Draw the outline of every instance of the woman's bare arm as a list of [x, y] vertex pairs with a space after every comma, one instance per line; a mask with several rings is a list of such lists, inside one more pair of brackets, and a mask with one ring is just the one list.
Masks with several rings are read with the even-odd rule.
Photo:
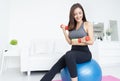
[[90, 39], [91, 40], [86, 41], [86, 38], [84, 37], [79, 39], [81, 39], [81, 42], [78, 42], [78, 39], [72, 39], [72, 45], [92, 45], [94, 42], [93, 31], [93, 27], [92, 23], [88, 22], [85, 23], [86, 28], [86, 32], [87, 32]]
[[72, 43], [71, 39], [69, 37], [69, 32], [66, 31], [65, 28], [67, 26], [62, 24], [60, 27], [62, 28], [63, 32], [64, 35], [67, 42], [71, 45]]

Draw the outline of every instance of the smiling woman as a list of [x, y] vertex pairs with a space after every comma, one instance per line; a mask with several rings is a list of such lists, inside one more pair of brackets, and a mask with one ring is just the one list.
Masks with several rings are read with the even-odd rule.
[[[78, 81], [78, 76], [77, 71], [76, 64], [87, 62], [91, 60], [92, 56], [92, 55], [89, 49], [88, 45], [92, 45], [94, 41], [93, 40], [93, 25], [89, 22], [87, 20], [85, 16], [84, 10], [81, 4], [79, 3], [74, 3], [71, 7], [70, 9], [68, 25], [68, 33], [66, 30], [66, 26], [64, 24], [60, 25], [60, 26], [62, 30], [67, 43], [70, 45], [71, 45], [71, 49], [64, 54], [52, 67], [48, 73], [46, 73], [40, 81], [51, 81], [57, 73], [61, 71], [61, 69], [65, 67], [66, 66], [67, 66], [70, 73], [70, 77], [71, 81]], [[74, 39], [77, 39], [77, 41], [72, 40]], [[79, 39], [82, 41], [78, 42], [78, 40]]]

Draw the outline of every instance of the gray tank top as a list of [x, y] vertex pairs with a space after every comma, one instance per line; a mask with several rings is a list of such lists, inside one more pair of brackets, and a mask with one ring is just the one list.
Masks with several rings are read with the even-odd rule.
[[85, 30], [84, 29], [84, 23], [82, 23], [81, 27], [78, 29], [77, 30], [75, 29], [69, 32], [69, 38], [71, 39], [80, 38], [86, 36], [87, 36], [87, 34]]

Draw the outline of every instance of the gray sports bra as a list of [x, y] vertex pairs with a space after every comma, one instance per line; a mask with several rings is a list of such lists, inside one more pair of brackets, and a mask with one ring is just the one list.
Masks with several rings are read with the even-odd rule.
[[69, 32], [69, 38], [71, 39], [80, 38], [86, 36], [87, 36], [87, 34], [85, 30], [84, 29], [84, 23], [82, 23], [81, 27], [78, 29], [77, 30], [75, 29]]

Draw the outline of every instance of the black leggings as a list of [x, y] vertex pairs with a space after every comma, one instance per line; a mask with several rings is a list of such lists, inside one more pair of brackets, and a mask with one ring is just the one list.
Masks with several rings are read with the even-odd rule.
[[50, 70], [50, 71], [46, 73], [42, 79], [39, 81], [51, 81], [57, 73], [59, 73], [63, 67], [64, 68], [66, 66], [67, 66], [70, 73], [70, 75], [72, 78], [77, 77], [77, 73], [76, 64], [79, 63], [87, 62], [87, 61], [91, 60], [92, 56], [90, 51], [89, 50], [88, 46], [78, 46], [74, 45], [70, 51], [66, 52], [67, 53], [63, 55], [57, 62]]

